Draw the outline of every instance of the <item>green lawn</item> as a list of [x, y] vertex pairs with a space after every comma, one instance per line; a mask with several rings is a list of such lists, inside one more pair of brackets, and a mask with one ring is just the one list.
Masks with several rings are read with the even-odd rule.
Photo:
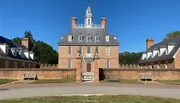
[[180, 85], [180, 80], [155, 80], [158, 82], [169, 84]]
[[[134, 79], [120, 79], [120, 82], [118, 83], [129, 83], [142, 84], [142, 82], [140, 82]], [[109, 82], [108, 79], [106, 79], [101, 82]]]
[[2, 84], [9, 83], [17, 80], [13, 79], [0, 79], [0, 86]]
[[111, 96], [105, 95], [107, 96], [65, 96], [49, 97], [35, 97], [29, 98], [15, 99], [5, 100], [1, 100], [0, 103], [180, 103], [180, 100], [167, 98], [147, 97], [149, 96], [137, 96], [125, 95]]
[[75, 80], [69, 79], [39, 79], [41, 80], [37, 80], [33, 82], [30, 83], [34, 84], [47, 83], [68, 83], [75, 82]]

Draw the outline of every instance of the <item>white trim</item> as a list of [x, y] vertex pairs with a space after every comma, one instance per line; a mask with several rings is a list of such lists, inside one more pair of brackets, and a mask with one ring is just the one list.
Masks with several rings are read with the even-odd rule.
[[[70, 46], [68, 46], [68, 55], [73, 55], [72, 54], [72, 47]], [[69, 48], [71, 48], [70, 54], [69, 53]]]
[[174, 55], [173, 58], [175, 58], [177, 53], [178, 53], [179, 50], [180, 52], [180, 46]]
[[110, 56], [111, 52], [110, 48], [111, 49], [110, 47], [107, 47], [105, 48], [106, 52], [106, 56]]
[[[72, 59], [69, 59], [67, 60], [68, 64], [68, 69], [72, 68]], [[69, 65], [69, 60], [70, 62], [70, 68]]]

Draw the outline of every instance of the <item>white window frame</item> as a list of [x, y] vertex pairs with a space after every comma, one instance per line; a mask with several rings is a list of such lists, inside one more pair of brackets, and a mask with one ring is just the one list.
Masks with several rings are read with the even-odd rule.
[[168, 62], [165, 62], [165, 69], [168, 69]]
[[[67, 63], [68, 61], [68, 69], [71, 68], [72, 68], [72, 60], [68, 60]], [[69, 63], [70, 63], [70, 64], [69, 65]], [[69, 66], [70, 66], [70, 67], [69, 68]]]
[[78, 42], [82, 42], [83, 38], [83, 35], [79, 35], [78, 38]]
[[100, 41], [100, 37], [101, 36], [97, 35], [95, 37], [95, 42], [99, 42]]
[[[92, 40], [92, 36], [88, 34], [86, 38], [87, 43], [88, 42], [91, 42]], [[89, 39], [90, 37], [90, 41]]]
[[[86, 52], [87, 54], [91, 54], [92, 52], [91, 47], [86, 47]], [[88, 48], [90, 48], [90, 53], [88, 53]]]
[[9, 61], [7, 59], [5, 62], [5, 68], [9, 68]]
[[160, 63], [158, 63], [158, 64], [157, 67], [158, 65], [157, 69], [160, 69]]
[[[108, 68], [110, 68], [110, 60], [107, 60], [106, 63], [106, 68], [110, 69]], [[108, 67], [108, 66], [109, 66], [109, 67]]]
[[110, 56], [111, 53], [109, 52], [111, 52], [110, 47], [106, 47], [106, 56]]
[[68, 42], [72, 42], [72, 35], [68, 35]]
[[[70, 46], [68, 46], [68, 55], [71, 55], [72, 53], [72, 47]], [[70, 50], [69, 51], [69, 49], [70, 49]]]
[[110, 37], [111, 36], [107, 35], [105, 37], [106, 42], [110, 42]]

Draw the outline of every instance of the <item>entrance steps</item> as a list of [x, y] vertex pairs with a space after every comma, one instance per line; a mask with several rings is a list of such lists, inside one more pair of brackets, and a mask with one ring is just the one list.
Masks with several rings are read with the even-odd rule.
[[90, 81], [88, 82], [93, 82], [94, 80], [94, 73], [92, 72], [83, 72], [82, 75], [82, 81], [86, 82]]

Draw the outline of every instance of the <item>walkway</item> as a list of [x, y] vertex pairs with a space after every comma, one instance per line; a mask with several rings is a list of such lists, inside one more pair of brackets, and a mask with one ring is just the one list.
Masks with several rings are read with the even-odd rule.
[[76, 95], [104, 95], [102, 94], [112, 95], [130, 94], [134, 95], [153, 96], [169, 98], [175, 98], [180, 99], [180, 86], [160, 85], [155, 85], [133, 84], [117, 84], [101, 83], [93, 84], [89, 83], [85, 84], [82, 83], [78, 84], [74, 83], [75, 84], [40, 84], [34, 85], [36, 84], [25, 85], [24, 83], [24, 86], [16, 85], [14, 83], [14, 86], [11, 85], [7, 86], [9, 85], [0, 86], [0, 100], [4, 99], [17, 98], [27, 97], [38, 96], [57, 96]]

